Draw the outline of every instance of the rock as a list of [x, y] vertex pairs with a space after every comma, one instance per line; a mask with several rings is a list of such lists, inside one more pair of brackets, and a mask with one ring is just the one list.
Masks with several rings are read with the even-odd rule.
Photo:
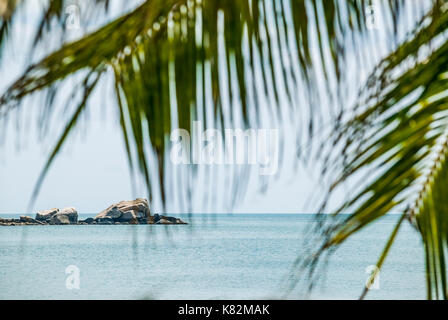
[[178, 218], [168, 216], [158, 215], [160, 214], [155, 214], [151, 223], [156, 224], [187, 224], [187, 223]]
[[24, 223], [37, 224], [44, 224], [43, 222], [36, 220], [28, 216], [20, 216], [20, 222]]
[[142, 198], [138, 198], [130, 201], [121, 201], [118, 203], [110, 206], [95, 216], [95, 220], [108, 217], [112, 218], [115, 222], [132, 222], [133, 223], [138, 222], [139, 219], [145, 219], [150, 216], [149, 204], [147, 200]]
[[162, 218], [155, 223], [156, 224], [173, 224], [172, 222], [166, 219]]
[[35, 220], [42, 221], [46, 221], [48, 222], [52, 217], [54, 215], [59, 212], [59, 209], [57, 208], [52, 208], [54, 209], [38, 211], [36, 215]]
[[148, 218], [139, 218], [138, 221], [139, 224], [148, 224]]
[[83, 221], [88, 224], [92, 224], [94, 221], [94, 219], [92, 218], [88, 218]]
[[15, 226], [16, 224], [12, 222], [13, 223], [0, 223], [1, 226]]
[[70, 224], [77, 224], [78, 218], [78, 214], [75, 208], [71, 207], [67, 208], [65, 208], [61, 210], [57, 213], [52, 216], [50, 220], [50, 224], [57, 224], [55, 225], [63, 224], [61, 225]]
[[78, 220], [78, 214], [75, 208], [65, 208], [61, 210], [56, 208], [49, 210], [38, 211], [35, 219], [28, 216], [21, 216], [20, 219], [4, 219], [0, 218], [0, 225], [4, 226], [25, 225], [43, 225], [47, 224], [56, 225], [63, 225], [76, 224], [80, 225], [95, 224], [107, 225], [134, 224], [163, 224], [167, 225], [172, 224], [188, 224], [177, 218], [156, 214], [153, 216], [150, 215], [149, 203], [146, 199], [138, 198], [131, 201], [122, 201], [116, 204], [113, 204], [93, 218], [88, 218], [84, 220]]
[[59, 215], [64, 215], [68, 216], [69, 219], [71, 224], [76, 224], [78, 220], [78, 215], [77, 210], [73, 207], [69, 207], [61, 210], [56, 214]]
[[99, 224], [106, 225], [110, 225], [114, 223], [114, 219], [110, 217], [103, 217], [105, 218], [101, 218], [95, 219], [96, 223]]
[[146, 215], [147, 213], [140, 211], [139, 211], [135, 212], [135, 213], [138, 219], [147, 219], [148, 216]]
[[171, 222], [172, 223], [176, 223], [177, 218], [173, 217], [165, 217], [163, 218]]
[[0, 218], [0, 226], [13, 226], [20, 221], [19, 219], [7, 218]]
[[54, 214], [50, 220], [50, 224], [53, 225], [69, 225], [70, 223], [69, 217], [67, 215], [63, 215], [57, 214], [55, 216]]
[[87, 218], [83, 220], [79, 220], [78, 223], [79, 224], [91, 224], [95, 221], [94, 220], [93, 218]]
[[137, 199], [130, 201], [122, 201], [117, 204], [118, 209], [123, 212], [130, 211], [132, 210], [137, 215], [135, 216], [143, 218], [150, 215], [149, 204], [147, 200], [142, 198], [137, 198]]
[[105, 210], [100, 213], [96, 216], [95, 215], [95, 219], [107, 218], [116, 219], [121, 218], [119, 217], [123, 214], [122, 213], [118, 208], [116, 205], [112, 205]]
[[130, 222], [132, 220], [138, 219], [137, 216], [133, 210], [128, 211], [124, 212], [118, 220], [120, 222]]

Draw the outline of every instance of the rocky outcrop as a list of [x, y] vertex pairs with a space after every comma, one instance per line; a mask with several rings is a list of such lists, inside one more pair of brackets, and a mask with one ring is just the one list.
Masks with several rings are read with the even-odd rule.
[[160, 215], [159, 214], [155, 214], [153, 218], [153, 223], [156, 224], [165, 224], [163, 225], [170, 224], [186, 224], [185, 222], [178, 218]]
[[122, 201], [109, 207], [98, 214], [93, 218], [88, 218], [84, 220], [78, 220], [78, 214], [75, 208], [71, 207], [60, 210], [57, 208], [46, 210], [38, 211], [36, 215], [35, 219], [27, 216], [22, 216], [18, 219], [11, 218], [7, 219], [0, 218], [0, 226], [29, 225], [99, 225], [136, 224], [154, 224], [159, 225], [188, 224], [178, 218], [156, 214], [151, 217], [148, 200], [140, 198], [129, 201]]
[[37, 224], [40, 225], [44, 224], [43, 222], [36, 220], [28, 216], [20, 216], [19, 221], [23, 223]]
[[45, 225], [46, 223], [36, 220], [28, 216], [20, 216], [20, 218], [19, 219], [11, 218], [0, 218], [0, 226], [6, 226], [25, 225]]
[[150, 219], [150, 212], [148, 200], [140, 198], [129, 201], [122, 201], [116, 204], [110, 206], [95, 216], [94, 220], [98, 223], [108, 224], [117, 222], [121, 223], [138, 224], [147, 224]]

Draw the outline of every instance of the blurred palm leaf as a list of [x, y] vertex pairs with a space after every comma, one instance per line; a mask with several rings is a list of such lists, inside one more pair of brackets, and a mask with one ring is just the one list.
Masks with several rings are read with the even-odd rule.
[[[445, 160], [447, 155], [448, 59], [448, 44], [446, 34], [448, 26], [448, 11], [445, 2], [437, 1], [407, 40], [379, 64], [360, 94], [360, 101], [350, 113], [351, 117], [334, 136], [331, 142], [335, 150], [342, 150], [329, 158], [328, 162], [338, 162], [340, 174], [330, 188], [330, 193], [341, 186], [346, 181], [351, 180], [350, 198], [334, 213], [353, 212], [350, 216], [335, 223], [321, 223], [320, 230], [325, 236], [317, 255], [305, 264], [317, 268], [319, 257], [325, 252], [338, 246], [353, 234], [390, 212], [404, 212], [406, 217], [416, 226], [421, 234], [425, 249], [428, 290], [428, 298], [447, 298], [446, 268], [447, 228], [448, 215], [446, 197], [448, 164]], [[381, 266], [395, 238], [396, 231], [386, 246], [377, 265]], [[401, 219], [397, 224], [397, 231], [401, 223]]]

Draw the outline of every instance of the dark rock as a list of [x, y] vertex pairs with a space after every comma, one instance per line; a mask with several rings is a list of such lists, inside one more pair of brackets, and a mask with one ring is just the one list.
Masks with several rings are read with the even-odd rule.
[[137, 219], [137, 214], [136, 216], [135, 211], [131, 210], [129, 211], [124, 212], [118, 220], [120, 222], [131, 222], [129, 221], [133, 220]]
[[156, 224], [162, 224], [166, 225], [169, 224], [173, 224], [172, 222], [166, 219], [162, 218], [155, 223]]
[[176, 224], [188, 224], [180, 219], [176, 219]]
[[36, 220], [28, 216], [21, 216], [19, 220], [20, 220], [21, 223], [36, 224], [44, 224], [43, 222], [39, 221]]
[[83, 221], [88, 224], [92, 224], [94, 221], [94, 219], [92, 218], [88, 218]]
[[87, 218], [83, 220], [79, 220], [78, 223], [79, 224], [91, 224], [95, 221], [94, 220], [93, 218]]
[[171, 222], [172, 223], [176, 223], [176, 220], [178, 220], [174, 217], [165, 217], [163, 218]]
[[154, 224], [187, 224], [187, 223], [178, 218], [167, 216], [166, 216], [155, 214], [152, 222]]
[[105, 217], [103, 218], [99, 218], [95, 219], [96, 223], [96, 224], [109, 225], [113, 224], [114, 222], [113, 218], [109, 217]]
[[141, 224], [148, 224], [148, 219], [146, 218], [140, 218], [142, 219], [138, 219], [138, 223]]

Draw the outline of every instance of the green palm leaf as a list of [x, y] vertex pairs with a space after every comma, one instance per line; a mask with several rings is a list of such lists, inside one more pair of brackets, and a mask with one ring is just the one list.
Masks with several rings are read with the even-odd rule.
[[[428, 280], [428, 298], [447, 298], [445, 253], [448, 245], [446, 240], [448, 213], [446, 209], [446, 172], [448, 164], [445, 162], [448, 124], [447, 120], [448, 94], [448, 43], [444, 32], [448, 26], [448, 8], [437, 2], [418, 27], [401, 46], [381, 62], [359, 96], [368, 98], [359, 102], [353, 111], [355, 115], [340, 129], [332, 143], [338, 143], [342, 151], [328, 161], [339, 161], [341, 173], [331, 187], [330, 193], [348, 181], [356, 181], [350, 192], [354, 195], [336, 211], [336, 215], [342, 212], [355, 212], [345, 219], [329, 226], [321, 225], [320, 231], [326, 235], [316, 259], [324, 252], [338, 246], [353, 234], [388, 213], [401, 211], [420, 231], [425, 248]], [[396, 235], [386, 246], [378, 266], [380, 267]]]

